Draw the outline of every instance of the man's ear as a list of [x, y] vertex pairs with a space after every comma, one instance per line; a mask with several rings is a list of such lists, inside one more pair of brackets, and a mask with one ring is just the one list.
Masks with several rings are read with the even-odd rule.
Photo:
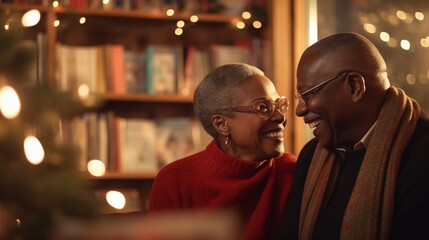
[[366, 90], [366, 85], [365, 78], [360, 73], [356, 72], [350, 72], [347, 77], [347, 81], [352, 98], [352, 102], [357, 103], [355, 102], [359, 102], [362, 99], [365, 94]]
[[213, 115], [212, 120], [212, 124], [215, 129], [219, 134], [223, 136], [227, 136], [231, 134], [230, 133], [227, 119], [222, 115]]

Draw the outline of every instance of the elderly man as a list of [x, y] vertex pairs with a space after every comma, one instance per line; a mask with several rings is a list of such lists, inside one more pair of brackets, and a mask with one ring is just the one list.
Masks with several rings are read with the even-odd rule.
[[429, 239], [429, 118], [420, 108], [417, 102], [409, 97], [400, 89], [390, 85], [384, 59], [374, 45], [367, 38], [355, 33], [338, 33], [323, 39], [308, 48], [301, 57], [297, 71], [297, 100], [296, 115], [302, 117], [312, 130], [315, 137], [305, 145], [298, 157], [295, 179], [286, 208], [282, 229], [279, 239]]

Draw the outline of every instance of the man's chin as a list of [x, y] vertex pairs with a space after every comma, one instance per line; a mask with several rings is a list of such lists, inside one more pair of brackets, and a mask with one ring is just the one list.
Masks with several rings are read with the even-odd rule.
[[317, 138], [318, 141], [321, 146], [326, 149], [334, 149], [334, 145], [333, 141], [329, 140], [325, 138]]

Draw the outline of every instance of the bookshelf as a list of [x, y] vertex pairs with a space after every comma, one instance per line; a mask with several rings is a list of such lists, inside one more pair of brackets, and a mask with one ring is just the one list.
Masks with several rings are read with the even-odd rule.
[[[204, 69], [209, 71], [215, 61], [213, 51], [220, 50], [216, 53], [228, 59], [231, 49], [222, 51], [220, 46], [239, 47], [249, 51], [248, 62], [258, 66], [271, 78], [276, 75], [272, 65], [273, 26], [266, 15], [262, 19], [258, 17], [271, 11], [273, 4], [271, 0], [266, 0], [263, 8], [259, 8], [256, 15], [262, 22], [262, 28], [258, 29], [251, 26], [251, 20], [243, 19], [242, 15], [232, 15], [221, 11], [213, 13], [197, 9], [193, 12], [179, 11], [170, 17], [166, 15], [167, 6], [160, 5], [162, 10], [154, 10], [116, 8], [102, 9], [101, 5], [91, 8], [92, 0], [85, 5], [72, 6], [73, 1], [60, 1], [57, 7], [52, 0], [44, 1], [39, 4], [31, 4], [7, 2], [3, 0], [0, 4], [0, 11], [3, 16], [19, 15], [30, 9], [38, 9], [41, 14], [41, 21], [35, 26], [26, 29], [27, 37], [36, 41], [38, 34], [44, 36], [44, 40], [39, 44], [43, 45], [44, 60], [38, 63], [42, 73], [38, 74], [38, 81], [46, 81], [66, 91], [76, 91], [78, 84], [72, 85], [69, 78], [62, 76], [64, 68], [69, 68], [66, 72], [88, 72], [95, 68], [87, 66], [94, 63], [89, 62], [83, 68], [70, 68], [66, 61], [60, 59], [66, 54], [60, 46], [73, 49], [84, 48], [85, 53], [105, 51], [108, 45], [118, 45], [131, 52], [145, 54], [148, 46], [175, 46], [181, 49], [180, 54], [170, 58], [176, 65], [174, 73], [174, 91], [166, 93], [148, 91], [146, 82], [142, 90], [129, 90], [126, 85], [121, 91], [109, 87], [110, 82], [104, 82], [105, 86], [101, 91], [99, 88], [89, 89], [103, 99], [103, 105], [91, 114], [101, 115], [108, 112], [122, 119], [144, 119], [155, 120], [169, 118], [194, 118], [192, 102], [192, 86], [186, 91], [181, 91], [187, 83], [186, 70]], [[139, 193], [139, 200], [142, 204], [141, 210], [145, 211], [147, 200], [156, 171], [123, 172], [119, 169], [108, 167], [106, 174], [100, 177], [88, 177], [93, 183], [94, 189], [136, 189]], [[194, 65], [190, 68], [187, 61], [191, 53], [191, 47], [204, 59], [209, 58], [208, 66]], [[102, 68], [103, 76], [99, 78], [99, 71], [88, 77], [87, 75], [77, 78], [100, 79], [107, 79], [106, 75], [113, 66]], [[203, 149], [210, 139], [203, 135], [197, 150]], [[101, 60], [91, 55], [87, 58], [78, 58], [77, 63], [92, 57], [97, 63]], [[192, 76], [199, 80], [205, 73], [200, 71]], [[242, 20], [247, 26], [240, 29], [235, 25]], [[198, 21], [194, 23], [189, 20], [192, 15], [198, 16]], [[178, 27], [178, 21], [185, 21], [185, 27]], [[119, 154], [108, 156], [117, 162]], [[181, 35], [174, 34], [178, 28], [184, 31]], [[89, 144], [94, 140], [88, 137], [84, 143]], [[108, 142], [107, 149], [112, 148], [112, 143]], [[96, 157], [85, 155], [86, 160]], [[100, 86], [99, 82], [89, 84]], [[76, 56], [82, 56], [82, 52], [78, 52]], [[192, 1], [200, 3], [208, 1]], [[150, 1], [162, 3], [164, 1]], [[144, 55], [146, 62], [148, 56]], [[178, 64], [178, 59], [183, 61]], [[145, 69], [145, 81], [147, 70]]]

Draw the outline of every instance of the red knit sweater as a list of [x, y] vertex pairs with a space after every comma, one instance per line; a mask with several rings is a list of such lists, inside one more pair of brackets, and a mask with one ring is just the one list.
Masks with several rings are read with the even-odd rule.
[[278, 158], [267, 160], [262, 163], [251, 161], [241, 160], [226, 154], [217, 146], [216, 142], [212, 141], [205, 150], [170, 164], [161, 169], [154, 182], [152, 189], [149, 208], [150, 212], [170, 210], [201, 209], [212, 209], [233, 208], [239, 211], [244, 224], [244, 239], [251, 239], [260, 240], [273, 239], [278, 231], [279, 224], [284, 214], [285, 206], [290, 190], [295, 170], [295, 156], [286, 153]]

